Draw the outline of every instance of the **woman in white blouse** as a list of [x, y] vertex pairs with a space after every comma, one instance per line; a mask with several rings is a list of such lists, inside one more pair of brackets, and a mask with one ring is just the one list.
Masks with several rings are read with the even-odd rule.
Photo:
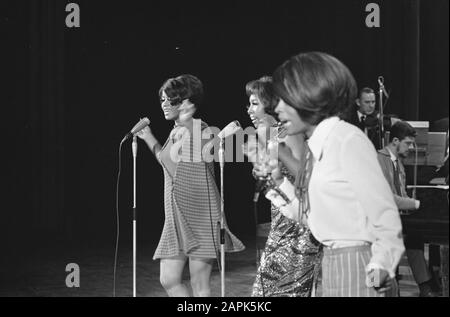
[[279, 173], [277, 169], [272, 172], [272, 176], [287, 201], [274, 190], [268, 192], [267, 197], [285, 213], [298, 221], [306, 221], [315, 238], [324, 245], [324, 255], [322, 263], [322, 296], [387, 296], [396, 294], [395, 270], [404, 251], [400, 218], [391, 192], [378, 163], [375, 149], [368, 138], [356, 127], [343, 121], [351, 107], [356, 95], [356, 83], [351, 73], [345, 65], [334, 57], [321, 52], [302, 53], [289, 59], [274, 72], [274, 88], [280, 100], [275, 110], [289, 135], [305, 134], [311, 152], [307, 159], [313, 168], [311, 173], [297, 182], [297, 188]]

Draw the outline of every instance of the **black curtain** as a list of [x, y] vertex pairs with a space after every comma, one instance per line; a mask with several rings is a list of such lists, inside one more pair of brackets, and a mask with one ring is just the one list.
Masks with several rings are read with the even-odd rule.
[[[15, 255], [18, 247], [31, 248], [46, 241], [81, 244], [93, 241], [113, 241], [115, 230], [114, 197], [119, 142], [126, 131], [144, 114], [152, 119], [152, 129], [162, 143], [171, 127], [161, 117], [157, 97], [157, 89], [167, 77], [188, 72], [196, 74], [204, 81], [208, 106], [201, 109], [201, 114], [211, 125], [222, 127], [236, 118], [244, 125], [250, 124], [244, 110], [246, 99], [244, 88], [246, 82], [271, 72], [288, 57], [302, 51], [315, 50], [326, 51], [340, 58], [352, 70], [360, 87], [367, 86], [377, 89], [377, 77], [383, 75], [391, 97], [385, 111], [409, 120], [435, 120], [448, 115], [448, 0], [418, 0], [378, 1], [381, 9], [381, 29], [370, 29], [365, 26], [365, 5], [371, 1], [255, 1], [191, 2], [140, 1], [113, 3], [109, 1], [77, 1], [81, 9], [81, 28], [69, 30], [65, 25], [65, 0], [31, 1], [3, 1], [0, 19], [5, 41], [3, 53], [5, 93], [0, 97], [5, 109], [1, 130], [5, 137], [3, 182], [6, 209], [1, 218], [1, 239]], [[138, 207], [140, 211], [139, 238], [155, 240], [159, 236], [163, 223], [162, 172], [143, 143], [139, 150]], [[229, 164], [226, 168], [226, 208], [229, 224], [238, 235], [251, 233], [253, 182], [248, 164]], [[121, 203], [123, 239], [130, 240], [131, 198], [131, 145], [124, 146]]]
[[419, 114], [420, 119], [432, 122], [448, 116], [449, 102], [449, 36], [449, 1], [440, 0], [438, 1], [427, 1], [421, 0], [420, 5], [420, 75], [419, 99], [420, 101]]
[[28, 94], [29, 102], [28, 106], [29, 126], [27, 127], [30, 170], [28, 174], [33, 181], [29, 185], [28, 189], [30, 197], [32, 215], [30, 219], [32, 223], [32, 230], [40, 236], [51, 237], [69, 237], [71, 227], [68, 221], [68, 216], [65, 212], [65, 187], [66, 181], [64, 177], [65, 171], [65, 147], [70, 145], [65, 143], [65, 104], [64, 100], [65, 80], [64, 66], [65, 62], [64, 39], [64, 30], [63, 25], [65, 17], [65, 2], [47, 0], [45, 1], [30, 1], [29, 6], [29, 28], [30, 32], [29, 49], [29, 87]]
[[4, 210], [1, 217], [1, 240], [4, 244], [2, 262], [7, 266], [15, 266], [22, 261], [26, 261], [32, 251], [48, 242], [64, 241], [71, 236], [72, 225], [65, 204], [65, 146], [65, 120], [64, 85], [65, 81], [64, 66], [64, 30], [61, 26], [65, 19], [64, 2], [45, 0], [43, 1], [26, 1], [2, 3], [2, 30], [4, 34], [5, 44], [2, 56], [5, 92], [2, 99], [5, 110], [3, 118], [2, 130], [5, 138], [3, 149], [4, 168], [2, 182]]

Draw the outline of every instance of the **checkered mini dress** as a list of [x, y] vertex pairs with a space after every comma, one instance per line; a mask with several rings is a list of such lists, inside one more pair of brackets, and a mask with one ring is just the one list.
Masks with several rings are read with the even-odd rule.
[[[190, 153], [182, 152], [180, 161], [175, 164], [167, 161], [171, 159], [168, 154], [175, 143], [181, 141], [172, 132], [159, 154], [158, 159], [163, 168], [165, 181], [164, 193], [165, 211], [165, 221], [161, 237], [153, 259], [168, 258], [183, 254], [190, 257], [205, 258], [216, 258], [220, 247], [219, 232], [220, 228], [216, 225], [220, 219], [220, 195], [214, 178], [214, 163], [206, 163], [201, 160], [201, 149], [193, 145], [192, 138], [188, 138], [182, 141], [183, 145], [191, 149]], [[231, 233], [225, 221], [225, 251], [230, 252], [237, 252], [245, 248], [242, 242]], [[201, 121], [202, 131], [207, 125]]]

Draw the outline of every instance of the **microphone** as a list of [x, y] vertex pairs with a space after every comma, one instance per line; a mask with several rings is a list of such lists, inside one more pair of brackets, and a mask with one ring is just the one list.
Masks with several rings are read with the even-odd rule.
[[380, 89], [386, 97], [387, 98], [389, 98], [389, 94], [388, 93], [385, 89], [384, 84], [384, 78], [383, 76], [379, 76], [378, 79], [378, 83], [380, 87]]
[[266, 180], [258, 178], [256, 181], [255, 185], [255, 189], [253, 201], [256, 203], [259, 199], [259, 196], [261, 192], [265, 189], [266, 185]]
[[218, 136], [220, 139], [219, 158], [219, 162], [222, 169], [224, 165], [224, 140], [225, 138], [234, 134], [241, 129], [241, 126], [239, 122], [235, 120], [227, 125], [224, 129], [219, 132]]
[[227, 125], [224, 129], [219, 132], [218, 137], [221, 139], [223, 139], [229, 136], [234, 134], [241, 129], [241, 127], [240, 123], [236, 120]]
[[123, 140], [123, 141], [129, 138], [134, 136], [135, 134], [139, 132], [143, 129], [150, 124], [150, 120], [146, 117], [142, 119], [131, 129], [131, 131], [130, 132], [126, 134]]

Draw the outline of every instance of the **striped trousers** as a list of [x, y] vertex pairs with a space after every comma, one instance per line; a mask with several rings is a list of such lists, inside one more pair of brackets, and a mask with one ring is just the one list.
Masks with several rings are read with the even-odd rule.
[[325, 248], [322, 263], [322, 287], [321, 291], [323, 297], [395, 297], [397, 293], [397, 284], [395, 280], [393, 281], [394, 285], [393, 289], [385, 293], [379, 293], [372, 287], [366, 286], [366, 267], [370, 261], [371, 255], [371, 250], [370, 245], [340, 248], [335, 249]]

